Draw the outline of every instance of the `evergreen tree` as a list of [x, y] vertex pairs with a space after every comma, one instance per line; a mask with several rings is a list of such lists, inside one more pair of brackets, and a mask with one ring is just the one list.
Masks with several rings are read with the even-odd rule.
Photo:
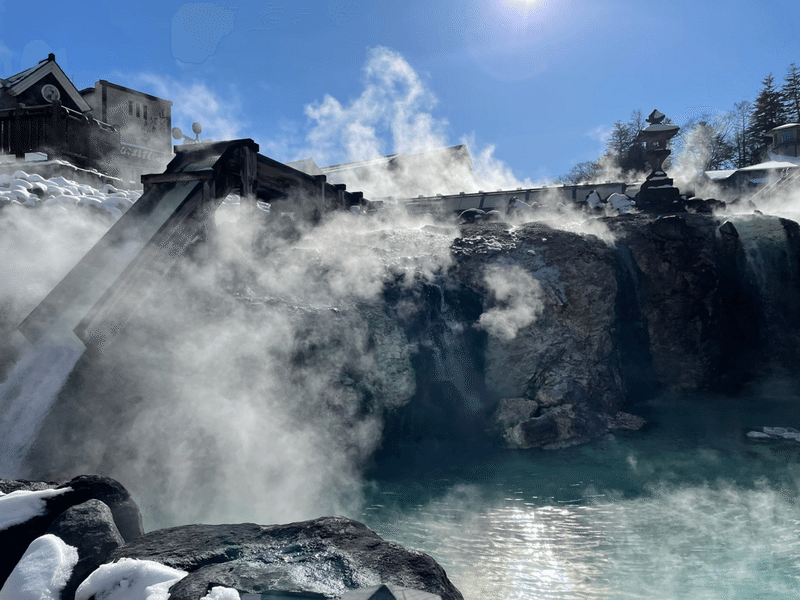
[[782, 93], [775, 86], [771, 72], [762, 82], [763, 87], [753, 105], [747, 134], [750, 139], [748, 150], [748, 159], [751, 164], [759, 162], [765, 158], [769, 140], [766, 136], [767, 132], [785, 122], [785, 114]]
[[614, 166], [627, 173], [633, 173], [643, 171], [647, 168], [644, 144], [636, 141], [638, 135], [645, 123], [641, 110], [634, 110], [629, 121], [625, 124], [620, 121], [615, 122], [607, 144], [606, 157], [610, 159]]
[[786, 122], [800, 123], [800, 69], [793, 62], [789, 68], [781, 90], [781, 94]]

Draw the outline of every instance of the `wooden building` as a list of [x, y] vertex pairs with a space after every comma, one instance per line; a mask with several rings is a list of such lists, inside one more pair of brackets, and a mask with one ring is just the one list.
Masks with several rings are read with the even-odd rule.
[[94, 169], [137, 185], [142, 174], [161, 172], [172, 157], [170, 133], [172, 102], [103, 80], [98, 81], [94, 87], [79, 91], [50, 54], [47, 59], [28, 69], [0, 81], [0, 154], [11, 155], [21, 158], [28, 153], [38, 152], [47, 154], [48, 158], [65, 160], [83, 169]]

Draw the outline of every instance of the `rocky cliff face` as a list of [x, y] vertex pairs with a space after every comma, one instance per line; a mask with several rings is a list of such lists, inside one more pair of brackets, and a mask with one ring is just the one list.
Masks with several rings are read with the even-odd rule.
[[[481, 419], [488, 414], [488, 428], [502, 444], [513, 448], [558, 447], [591, 439], [616, 428], [639, 428], [644, 421], [623, 411], [626, 404], [661, 390], [731, 392], [775, 370], [790, 372], [799, 357], [795, 341], [800, 325], [795, 307], [800, 299], [798, 228], [795, 222], [759, 215], [719, 218], [706, 214], [665, 215], [631, 214], [604, 219], [617, 240], [611, 245], [589, 236], [557, 230], [533, 223], [514, 228], [504, 224], [465, 225], [452, 247], [455, 263], [439, 285], [445, 291], [434, 299], [436, 318], [428, 317], [410, 336], [429, 337], [431, 320], [453, 333], [449, 353], [460, 358], [474, 381], [467, 391], [480, 397]], [[474, 405], [442, 369], [417, 384], [419, 389], [448, 388], [460, 406]], [[404, 409], [412, 414], [421, 407], [412, 403]]]

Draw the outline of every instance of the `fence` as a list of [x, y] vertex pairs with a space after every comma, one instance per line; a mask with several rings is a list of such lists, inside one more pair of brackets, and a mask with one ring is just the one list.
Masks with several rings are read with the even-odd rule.
[[52, 158], [62, 158], [82, 168], [92, 168], [113, 175], [117, 167], [107, 158], [120, 150], [120, 133], [112, 126], [65, 107], [57, 102], [49, 105], [0, 110], [0, 153], [21, 157], [28, 152], [46, 152]]

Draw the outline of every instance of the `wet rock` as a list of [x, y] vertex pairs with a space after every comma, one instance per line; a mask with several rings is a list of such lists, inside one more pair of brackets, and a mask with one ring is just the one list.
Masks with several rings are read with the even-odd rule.
[[124, 557], [154, 561], [190, 573], [171, 588], [171, 600], [200, 600], [214, 585], [224, 585], [245, 593], [265, 593], [272, 591], [316, 593], [331, 597], [339, 596], [348, 590], [389, 583], [440, 595], [443, 600], [461, 600], [462, 596], [449, 580], [444, 571], [430, 556], [383, 540], [363, 524], [341, 517], [325, 517], [314, 520], [283, 525], [262, 526], [253, 524], [223, 525], [191, 525], [161, 530], [147, 534], [114, 551], [108, 561], [114, 561]]
[[504, 438], [507, 447], [514, 449], [527, 449], [537, 447], [541, 447], [558, 441], [560, 433], [558, 425], [553, 414], [549, 413], [539, 417], [535, 417], [521, 422], [506, 431]]
[[497, 407], [490, 418], [490, 426], [493, 431], [501, 435], [509, 428], [529, 419], [533, 418], [537, 411], [539, 406], [536, 401], [525, 398], [505, 398], [500, 400]]

